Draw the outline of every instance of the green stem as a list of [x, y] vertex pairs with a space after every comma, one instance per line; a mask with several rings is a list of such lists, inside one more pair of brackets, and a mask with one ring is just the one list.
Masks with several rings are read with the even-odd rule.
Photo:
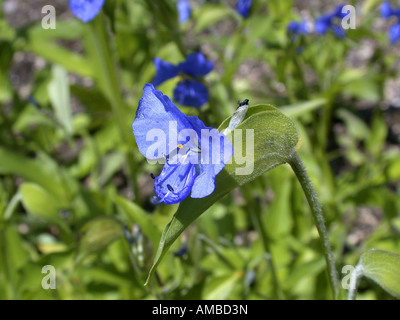
[[320, 237], [324, 255], [327, 265], [330, 283], [333, 293], [335, 299], [337, 298], [339, 291], [339, 283], [338, 276], [329, 240], [321, 207], [318, 200], [316, 193], [313, 187], [302, 162], [297, 153], [295, 152], [289, 162], [299, 181], [302, 187], [306, 197], [311, 209], [315, 224], [317, 228]]
[[277, 299], [284, 299], [284, 297], [279, 281], [276, 270], [271, 251], [270, 243], [266, 232], [263, 227], [263, 223], [260, 216], [259, 211], [256, 207], [257, 204], [255, 203], [253, 198], [250, 192], [251, 190], [250, 185], [244, 185], [242, 188], [243, 194], [249, 206], [250, 210], [251, 217], [259, 235], [261, 238], [262, 244], [267, 255], [267, 261], [271, 272], [273, 288], [274, 297]]

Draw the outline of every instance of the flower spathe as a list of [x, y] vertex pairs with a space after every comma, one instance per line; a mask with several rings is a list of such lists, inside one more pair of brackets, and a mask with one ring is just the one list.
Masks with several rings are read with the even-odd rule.
[[[193, 198], [202, 198], [211, 194], [215, 188], [215, 177], [225, 166], [226, 162], [231, 158], [233, 150], [230, 140], [216, 129], [205, 126], [201, 120], [194, 116], [187, 116], [176, 107], [169, 98], [154, 88], [153, 84], [146, 84], [143, 90], [143, 96], [140, 101], [132, 127], [139, 150], [147, 159], [152, 160], [165, 157], [166, 161], [160, 175], [154, 178], [154, 188], [157, 198], [156, 203], [163, 202], [167, 204], [178, 203], [190, 195]], [[164, 139], [166, 154], [160, 154], [158, 150], [154, 152], [154, 140], [148, 138], [148, 133], [152, 130], [162, 130]], [[175, 126], [176, 133], [170, 130]], [[176, 139], [171, 138], [176, 135]]]
[[191, 106], [199, 108], [208, 101], [209, 96], [207, 88], [196, 78], [206, 75], [213, 70], [214, 63], [211, 61], [207, 61], [204, 55], [198, 51], [187, 56], [187, 58], [182, 62], [176, 65], [163, 60], [157, 57], [154, 61], [156, 72], [153, 82], [155, 86], [159, 85], [165, 81], [174, 78], [179, 75], [183, 75], [182, 80], [177, 85], [174, 91], [174, 99], [184, 106]]
[[105, 0], [70, 0], [69, 3], [70, 8], [74, 15], [84, 22], [86, 23], [90, 21], [95, 18], [100, 11], [104, 4]]

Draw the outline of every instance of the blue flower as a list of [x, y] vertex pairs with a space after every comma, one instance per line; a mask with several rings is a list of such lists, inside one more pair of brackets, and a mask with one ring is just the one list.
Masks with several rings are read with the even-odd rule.
[[200, 82], [186, 79], [183, 81], [179, 82], [173, 92], [174, 100], [180, 104], [186, 106], [193, 106], [199, 108], [208, 101], [209, 97], [208, 91], [206, 87]]
[[[233, 148], [229, 139], [223, 134], [214, 128], [206, 127], [200, 119], [194, 116], [187, 116], [178, 109], [167, 96], [156, 90], [152, 84], [146, 84], [143, 90], [143, 96], [140, 101], [132, 127], [139, 150], [147, 159], [152, 160], [158, 159], [164, 156], [166, 161], [159, 177], [152, 176], [155, 182], [154, 188], [157, 198], [154, 202], [170, 204], [178, 203], [190, 195], [193, 198], [202, 198], [211, 194], [215, 188], [215, 177], [225, 167], [225, 163], [232, 157]], [[161, 131], [162, 135], [157, 136], [156, 140], [151, 133]]]
[[190, 4], [188, 0], [178, 0], [177, 3], [177, 7], [179, 19], [180, 24], [185, 22], [190, 18], [191, 10]]
[[392, 17], [393, 16], [398, 17], [396, 18], [400, 19], [400, 8], [394, 8], [390, 5], [389, 1], [386, 1], [382, 3], [381, 8], [381, 14], [383, 18], [388, 19]]
[[400, 37], [400, 7], [398, 8], [393, 8], [388, 1], [385, 1], [381, 6], [381, 13], [382, 17], [386, 19], [390, 19], [393, 16], [397, 18], [397, 22], [389, 28], [389, 39], [391, 43], [391, 44], [395, 44], [399, 41]]
[[180, 71], [179, 67], [163, 60], [157, 57], [154, 60], [155, 70], [156, 68], [156, 73], [155, 77], [153, 81], [153, 84], [157, 86], [166, 81], [177, 76], [178, 75]]
[[397, 23], [390, 27], [389, 30], [389, 39], [391, 43], [391, 44], [395, 44], [399, 41], [400, 37], [400, 22], [397, 22]]
[[236, 4], [236, 8], [239, 14], [241, 14], [244, 18], [248, 18], [249, 16], [252, 3], [252, 0], [238, 0]]
[[184, 106], [191, 106], [199, 108], [208, 101], [209, 96], [207, 88], [199, 81], [198, 82], [197, 77], [205, 76], [212, 71], [214, 65], [212, 61], [207, 61], [202, 53], [193, 53], [187, 56], [186, 60], [176, 65], [170, 63], [158, 58], [153, 59], [156, 70], [156, 74], [152, 84], [157, 86], [169, 79], [174, 78], [180, 74], [183, 75], [183, 79], [178, 84], [174, 91], [174, 99]]
[[309, 33], [308, 26], [307, 28], [307, 23], [304, 19], [302, 22], [294, 21], [292, 21], [288, 24], [287, 29], [291, 36], [292, 41], [295, 41], [299, 35], [305, 35]]
[[287, 29], [290, 33], [294, 34], [298, 34], [305, 35], [309, 33], [308, 26], [307, 28], [307, 23], [304, 19], [302, 22], [295, 21], [291, 21], [288, 25]]
[[340, 24], [335, 23], [335, 20], [339, 19], [343, 19], [346, 15], [348, 13], [342, 13], [342, 8], [343, 10], [344, 5], [340, 5], [336, 7], [332, 13], [325, 14], [318, 18], [315, 22], [315, 32], [322, 35], [327, 33], [330, 28], [334, 34], [338, 37], [340, 38], [344, 38], [346, 34]]
[[381, 8], [381, 16], [386, 19], [389, 19], [392, 15], [392, 9], [390, 4], [389, 1], [386, 1], [382, 3]]
[[186, 74], [194, 77], [199, 76], [204, 76], [208, 74], [208, 73], [212, 71], [214, 64], [212, 61], [207, 61], [205, 57], [202, 53], [193, 53], [189, 55], [188, 55], [185, 61], [181, 63], [179, 63], [178, 67], [180, 71]]
[[69, 3], [70, 8], [74, 15], [84, 22], [86, 23], [95, 18], [100, 11], [104, 4], [105, 0], [70, 0]]

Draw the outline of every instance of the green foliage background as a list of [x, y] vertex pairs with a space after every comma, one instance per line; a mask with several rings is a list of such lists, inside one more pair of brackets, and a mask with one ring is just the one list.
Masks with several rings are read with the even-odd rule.
[[[347, 31], [347, 37], [342, 40], [329, 33], [323, 36], [312, 34], [292, 41], [286, 30], [287, 24], [306, 10], [311, 20], [335, 7], [329, 0], [316, 7], [305, 6], [301, 1], [254, 1], [250, 18], [244, 20], [234, 9], [234, 1], [191, 1], [193, 8], [191, 19], [181, 26], [178, 22], [175, 1], [118, 0], [108, 1], [100, 14], [86, 25], [68, 11], [67, 1], [55, 1], [58, 28], [46, 31], [41, 24], [42, 1], [28, 1], [38, 19], [28, 22], [15, 19], [5, 6], [22, 1], [9, 0], [2, 2], [0, 20], [0, 299], [332, 299], [317, 231], [302, 190], [289, 166], [280, 166], [233, 191], [217, 202], [188, 227], [165, 255], [149, 285], [144, 285], [164, 227], [176, 212], [178, 205], [152, 205], [153, 185], [149, 172], [158, 173], [162, 167], [149, 165], [138, 151], [131, 128], [144, 84], [152, 81], [155, 72], [153, 61], [155, 56], [174, 63], [182, 61], [187, 53], [200, 50], [215, 63], [215, 70], [204, 79], [210, 93], [210, 101], [200, 110], [179, 106], [186, 114], [198, 116], [208, 125], [216, 128], [235, 111], [237, 100], [249, 99], [251, 104], [272, 104], [296, 122], [301, 140], [298, 149], [321, 200], [340, 278], [343, 265], [356, 265], [362, 253], [373, 248], [400, 253], [400, 157], [399, 140], [400, 109], [388, 94], [388, 84], [399, 77], [399, 46], [388, 45], [387, 29], [390, 24], [379, 17], [379, 0], [351, 1], [357, 7], [357, 29]], [[369, 279], [361, 279], [358, 299], [394, 299], [391, 295]], [[53, 265], [58, 273], [56, 290], [43, 290], [41, 269], [46, 265]], [[172, 79], [157, 88], [170, 97], [178, 79]], [[273, 257], [278, 283], [273, 282], [269, 257]], [[260, 230], [267, 240], [271, 252], [264, 251]], [[389, 278], [385, 278], [385, 288], [394, 286]], [[251, 219], [255, 211], [260, 220]]]

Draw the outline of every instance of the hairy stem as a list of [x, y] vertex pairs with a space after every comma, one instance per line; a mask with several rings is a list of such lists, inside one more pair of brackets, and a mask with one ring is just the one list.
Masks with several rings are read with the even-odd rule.
[[302, 187], [306, 197], [311, 209], [315, 224], [317, 228], [320, 237], [324, 255], [327, 265], [330, 283], [332, 288], [333, 294], [335, 299], [337, 298], [339, 291], [339, 283], [338, 276], [329, 240], [321, 207], [318, 200], [316, 193], [313, 187], [302, 162], [297, 153], [294, 153], [292, 157], [289, 162], [299, 181]]

